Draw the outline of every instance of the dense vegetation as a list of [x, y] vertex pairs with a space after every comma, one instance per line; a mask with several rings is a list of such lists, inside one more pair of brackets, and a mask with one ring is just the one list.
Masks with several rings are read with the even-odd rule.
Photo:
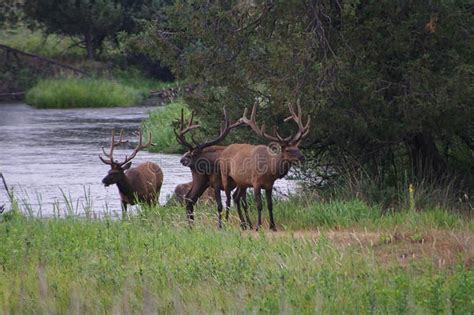
[[[232, 109], [233, 117], [240, 115], [244, 107], [260, 101], [259, 120], [270, 126], [282, 121], [287, 114], [286, 104], [299, 102], [313, 118], [311, 137], [304, 145], [314, 157], [315, 167], [307, 171], [314, 172], [328, 166], [332, 175], [359, 172], [369, 174], [376, 186], [397, 189], [404, 180], [444, 184], [455, 177], [458, 190], [473, 185], [473, 120], [474, 114], [472, 82], [472, 34], [469, 30], [473, 20], [472, 5], [467, 1], [400, 2], [394, 1], [320, 1], [267, 1], [241, 2], [237, 5], [205, 1], [180, 2], [166, 8], [166, 18], [151, 22], [143, 32], [128, 37], [129, 46], [167, 62], [177, 75], [199, 83], [199, 91], [187, 98], [189, 106], [216, 128], [217, 111], [224, 103]], [[325, 186], [339, 178], [327, 178], [312, 184]], [[292, 126], [280, 126], [287, 134]]]
[[179, 207], [144, 208], [129, 220], [64, 218], [36, 219], [4, 215], [0, 228], [0, 305], [5, 313], [72, 312], [76, 313], [105, 312], [143, 313], [156, 312], [241, 313], [255, 312], [260, 313], [442, 313], [467, 314], [474, 310], [472, 295], [474, 288], [473, 255], [471, 238], [473, 227], [454, 214], [438, 209], [381, 214], [380, 209], [370, 207], [359, 201], [314, 204], [312, 199], [277, 203], [276, 214], [282, 233], [241, 232], [236, 218], [223, 230], [216, 229], [215, 208], [199, 207], [197, 220], [193, 230], [188, 229], [183, 209]]

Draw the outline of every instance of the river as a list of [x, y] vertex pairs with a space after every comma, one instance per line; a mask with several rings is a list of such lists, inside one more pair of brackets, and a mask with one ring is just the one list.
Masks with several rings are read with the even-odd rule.
[[[120, 202], [116, 186], [104, 187], [100, 182], [110, 168], [99, 160], [98, 156], [103, 146], [108, 147], [112, 129], [124, 129], [124, 133], [131, 141], [129, 148], [115, 149], [114, 156], [121, 157], [130, 153], [137, 140], [136, 131], [153, 107], [88, 108], [84, 109], [37, 109], [22, 103], [0, 103], [0, 171], [13, 191], [23, 210], [35, 215], [45, 216], [70, 214], [81, 215], [86, 210], [98, 216], [105, 214], [115, 215], [120, 213]], [[155, 153], [143, 151], [138, 153], [133, 161], [134, 165], [149, 160], [159, 164], [164, 174], [164, 181], [160, 196], [160, 204], [165, 204], [177, 185], [191, 180], [190, 170], [179, 163], [180, 155]], [[279, 193], [286, 194], [294, 189], [294, 181], [280, 180], [276, 184]], [[0, 182], [0, 206], [5, 204], [9, 207], [8, 195]]]

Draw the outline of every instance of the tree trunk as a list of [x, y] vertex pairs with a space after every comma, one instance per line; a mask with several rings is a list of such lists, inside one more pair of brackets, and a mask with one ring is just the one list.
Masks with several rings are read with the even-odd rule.
[[95, 46], [93, 41], [93, 37], [91, 33], [90, 32], [86, 32], [84, 35], [84, 39], [87, 52], [87, 58], [90, 60], [94, 60], [95, 58]]
[[418, 133], [405, 141], [407, 145], [409, 152], [414, 173], [415, 176], [419, 179], [433, 179], [435, 180], [445, 174], [447, 169], [446, 161], [439, 152], [438, 148], [437, 148], [433, 138], [430, 134], [422, 133]]

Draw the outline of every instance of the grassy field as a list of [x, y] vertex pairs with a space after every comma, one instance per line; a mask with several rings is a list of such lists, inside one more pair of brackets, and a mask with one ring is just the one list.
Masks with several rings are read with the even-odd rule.
[[217, 229], [214, 209], [202, 206], [196, 210], [197, 218], [193, 228], [189, 230], [182, 207], [166, 207], [144, 208], [125, 221], [112, 218], [98, 220], [73, 218], [51, 219], [35, 219], [7, 214], [0, 224], [0, 313], [183, 313], [285, 313], [289, 314], [336, 313], [364, 314], [433, 313], [469, 314], [474, 312], [474, 261], [473, 222], [458, 215], [438, 209], [382, 214], [379, 209], [367, 206], [360, 201], [316, 203], [310, 200], [277, 201], [275, 212], [279, 232], [260, 231], [256, 232], [241, 231], [234, 216], [222, 231]]

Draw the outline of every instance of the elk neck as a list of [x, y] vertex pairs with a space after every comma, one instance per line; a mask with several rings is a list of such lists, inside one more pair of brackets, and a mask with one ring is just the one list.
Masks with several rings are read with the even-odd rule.
[[283, 158], [282, 153], [279, 153], [278, 155], [274, 157], [274, 161], [276, 168], [276, 174], [278, 179], [280, 179], [287, 175], [291, 166], [291, 162]]
[[134, 190], [130, 182], [129, 178], [125, 174], [116, 184], [120, 193], [125, 196], [131, 201], [134, 199]]

